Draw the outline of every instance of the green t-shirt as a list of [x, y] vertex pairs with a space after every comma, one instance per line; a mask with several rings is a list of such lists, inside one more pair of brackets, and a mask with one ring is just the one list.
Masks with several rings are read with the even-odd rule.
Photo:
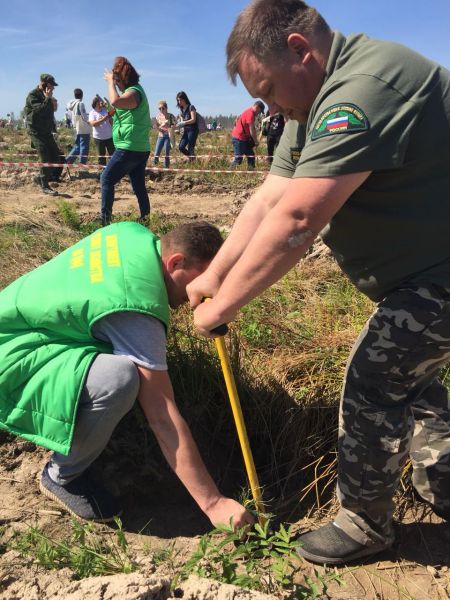
[[346, 37], [335, 31], [323, 85], [312, 107], [306, 127], [292, 120], [287, 123], [272, 165], [271, 173], [287, 177], [325, 177], [365, 171], [373, 172], [358, 190], [354, 192], [321, 233], [322, 238], [332, 251], [342, 269], [360, 290], [374, 300], [379, 300], [389, 292], [407, 282], [429, 281], [450, 288], [450, 72], [401, 45], [371, 39], [361, 34]]

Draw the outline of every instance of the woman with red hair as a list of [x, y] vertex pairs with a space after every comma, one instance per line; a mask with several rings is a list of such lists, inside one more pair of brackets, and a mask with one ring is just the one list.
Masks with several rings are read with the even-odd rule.
[[148, 101], [145, 93], [139, 82], [139, 75], [129, 61], [124, 57], [116, 57], [112, 70], [105, 70], [104, 78], [108, 83], [108, 94], [110, 103], [115, 109], [113, 120], [113, 139], [115, 150], [101, 177], [101, 192], [102, 196], [101, 213], [102, 225], [110, 224], [114, 199], [114, 187], [124, 176], [128, 175], [139, 205], [142, 220], [150, 214], [150, 206], [149, 199], [145, 184], [145, 170], [150, 151], [150, 143], [149, 136], [151, 124]]

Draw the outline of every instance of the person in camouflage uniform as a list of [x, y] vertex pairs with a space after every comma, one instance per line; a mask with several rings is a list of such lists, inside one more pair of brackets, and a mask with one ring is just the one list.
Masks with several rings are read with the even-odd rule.
[[[347, 531], [365, 547], [389, 545], [394, 541], [391, 523], [393, 508], [392, 497], [397, 487], [402, 470], [409, 455], [413, 466], [413, 484], [418, 495], [430, 504], [439, 516], [450, 520], [450, 471], [449, 432], [450, 414], [447, 390], [439, 379], [440, 370], [450, 359], [450, 290], [436, 285], [408, 285], [392, 292], [381, 301], [357, 340], [348, 361], [340, 410], [338, 494], [342, 508], [334, 521], [343, 531]], [[354, 521], [359, 528], [352, 527]]]
[[[389, 549], [393, 541], [393, 496], [409, 454], [412, 462], [414, 490], [443, 518], [450, 521], [450, 415], [448, 394], [438, 375], [450, 357], [450, 72], [405, 47], [356, 34], [347, 37], [331, 29], [320, 14], [300, 0], [253, 0], [238, 18], [227, 44], [227, 71], [234, 84], [238, 75], [251, 95], [266, 102], [272, 112], [281, 111], [288, 119], [266, 180], [242, 210], [224, 244], [208, 269], [187, 287], [197, 329], [205, 336], [221, 323], [233, 320], [239, 309], [295, 266], [319, 234], [354, 285], [378, 304], [353, 348], [347, 365], [340, 410], [337, 491], [341, 509], [333, 521], [300, 536], [299, 555], [316, 563], [342, 564]], [[213, 298], [202, 305], [202, 297]]]
[[[61, 163], [61, 153], [53, 135], [56, 131], [55, 121], [54, 117], [55, 107], [53, 96], [54, 87], [58, 85], [52, 75], [45, 73], [40, 75], [40, 82], [38, 86], [29, 93], [26, 99], [25, 110], [28, 131], [31, 138], [32, 147], [37, 150], [41, 162], [46, 163]], [[35, 182], [41, 187], [43, 192], [54, 196], [57, 193], [49, 186], [49, 181], [59, 181], [62, 170], [62, 167], [41, 167], [39, 176], [35, 178]]]

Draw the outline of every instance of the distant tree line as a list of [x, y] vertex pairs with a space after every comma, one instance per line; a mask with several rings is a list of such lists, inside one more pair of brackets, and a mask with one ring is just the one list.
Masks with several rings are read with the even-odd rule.
[[[222, 129], [226, 129], [230, 130], [233, 128], [237, 115], [225, 115], [221, 114], [217, 115], [206, 115], [202, 113], [207, 123], [212, 123], [215, 119], [216, 122], [221, 124]], [[23, 119], [25, 115], [25, 109], [24, 107], [20, 113], [18, 125], [21, 127], [23, 122]], [[62, 119], [60, 124], [64, 124], [64, 119]], [[152, 121], [154, 121], [154, 115], [152, 115]]]

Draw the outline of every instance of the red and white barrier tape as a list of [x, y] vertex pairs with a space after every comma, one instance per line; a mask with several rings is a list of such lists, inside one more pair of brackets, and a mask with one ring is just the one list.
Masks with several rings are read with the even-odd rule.
[[[221, 173], [240, 174], [267, 174], [268, 170], [243, 170], [231, 169], [227, 170], [209, 169], [183, 169], [152, 166], [147, 166], [145, 170], [157, 172], [168, 172], [191, 173], [210, 173], [217, 174]], [[102, 165], [82, 164], [50, 163], [26, 162], [4, 162], [0, 161], [0, 167], [14, 168], [29, 168], [52, 167], [66, 167], [84, 169], [101, 170], [105, 168]]]
[[[196, 155], [192, 155], [191, 158], [196, 159], [227, 159], [227, 160], [235, 158], [246, 158], [248, 155], [239, 155], [217, 154], [204, 154], [200, 155], [198, 154]], [[171, 154], [170, 155], [171, 161], [182, 161], [187, 159], [189, 157]], [[7, 153], [9, 158], [19, 157], [24, 156], [31, 156], [27, 153]], [[104, 158], [110, 158], [110, 155], [81, 155], [81, 157]], [[251, 158], [262, 159], [273, 158], [267, 155], [250, 155]], [[165, 158], [165, 154], [160, 154], [158, 159], [162, 160]], [[154, 154], [150, 153], [150, 158], [154, 158]], [[80, 155], [76, 155], [76, 159], [80, 157]]]

